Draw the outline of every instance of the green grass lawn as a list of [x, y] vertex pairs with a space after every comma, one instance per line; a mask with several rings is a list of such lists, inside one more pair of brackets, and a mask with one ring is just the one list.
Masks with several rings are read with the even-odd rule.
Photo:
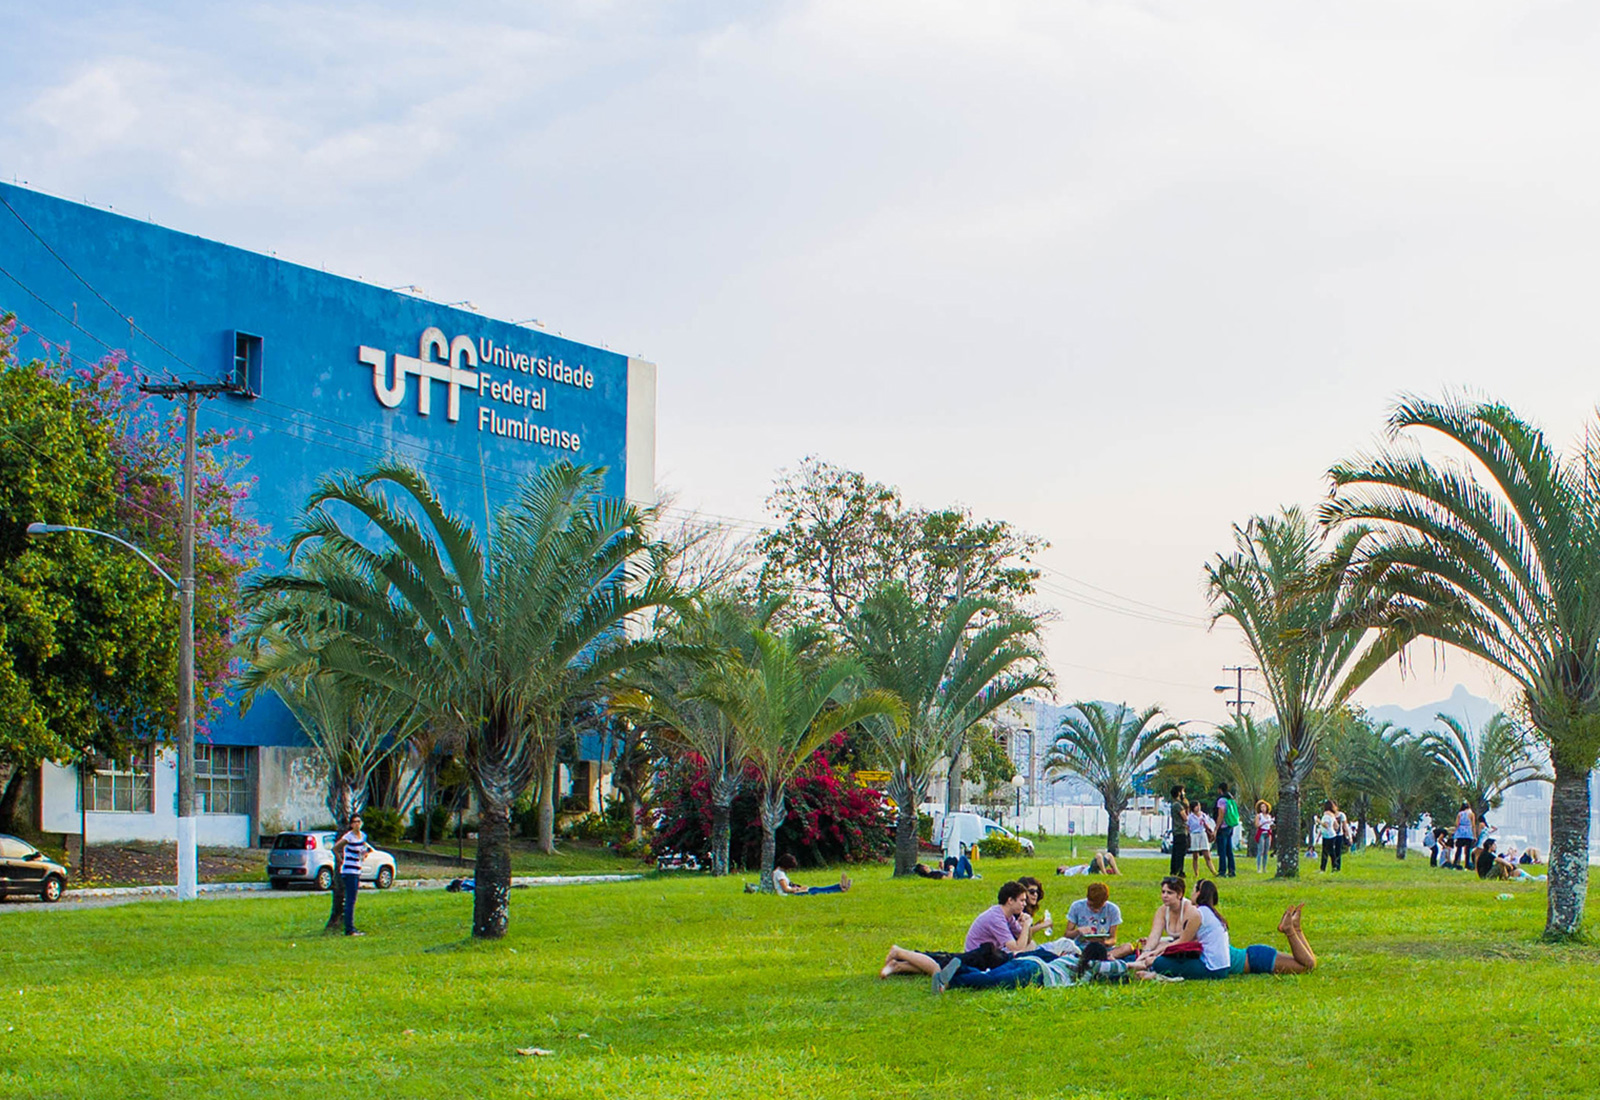
[[[929, 994], [927, 980], [875, 978], [886, 946], [958, 947], [967, 925], [1006, 877], [1030, 871], [1047, 880], [1046, 905], [1060, 916], [1088, 880], [1053, 877], [1054, 856], [983, 864], [983, 882], [890, 881], [886, 867], [862, 868], [849, 895], [781, 899], [740, 893], [741, 879], [660, 876], [625, 884], [516, 890], [509, 937], [491, 945], [466, 941], [471, 899], [435, 891], [362, 892], [357, 915], [368, 938], [322, 937], [325, 895], [153, 904], [71, 912], [32, 906], [0, 914], [1, 1097], [805, 1097], [1340, 1097], [1589, 1097], [1600, 1091], [1600, 950], [1542, 946], [1543, 884], [1494, 884], [1374, 852], [1348, 857], [1345, 873], [1280, 884], [1245, 870], [1221, 887], [1236, 944], [1282, 942], [1273, 929], [1286, 902], [1306, 900], [1305, 928], [1322, 965], [1304, 978], [1245, 977], [1217, 983]], [[1133, 926], [1148, 926], [1165, 860], [1131, 859], [1111, 890]], [[517, 1055], [525, 1047], [551, 1049], [548, 1058]]]

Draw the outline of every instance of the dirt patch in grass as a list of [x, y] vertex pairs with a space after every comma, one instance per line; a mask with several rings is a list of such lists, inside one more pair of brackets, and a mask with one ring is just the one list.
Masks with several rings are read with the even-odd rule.
[[[70, 887], [99, 886], [131, 886], [169, 884], [176, 879], [176, 847], [172, 844], [132, 842], [108, 845], [93, 845], [88, 846], [85, 874], [74, 865]], [[204, 883], [265, 879], [266, 851], [258, 849], [202, 848], [199, 854], [199, 880]], [[76, 865], [79, 853], [76, 845], [69, 845], [66, 854]]]

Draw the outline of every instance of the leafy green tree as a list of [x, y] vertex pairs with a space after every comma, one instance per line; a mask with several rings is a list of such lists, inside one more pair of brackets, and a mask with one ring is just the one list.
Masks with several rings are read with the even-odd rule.
[[730, 656], [699, 694], [722, 711], [739, 734], [749, 761], [759, 773], [761, 785], [762, 857], [760, 889], [773, 893], [777, 832], [786, 817], [785, 785], [818, 746], [835, 734], [870, 717], [881, 715], [903, 722], [905, 706], [894, 694], [877, 689], [855, 693], [850, 686], [862, 679], [863, 671], [855, 662], [827, 652], [823, 631], [799, 624], [780, 634], [759, 628], [751, 629], [748, 649], [742, 646]]
[[1329, 472], [1336, 494], [1323, 508], [1323, 521], [1337, 529], [1376, 528], [1376, 536], [1351, 563], [1353, 583], [1380, 590], [1387, 598], [1382, 614], [1370, 618], [1406, 640], [1423, 636], [1475, 655], [1500, 670], [1520, 687], [1526, 714], [1554, 765], [1546, 936], [1557, 940], [1580, 935], [1588, 878], [1590, 797], [1589, 776], [1600, 756], [1600, 587], [1593, 582], [1600, 573], [1600, 441], [1591, 432], [1571, 459], [1553, 453], [1540, 430], [1500, 403], [1412, 399], [1398, 405], [1388, 421], [1391, 439], [1416, 428], [1443, 442], [1467, 462], [1428, 458], [1418, 450], [1394, 447], [1338, 465]]
[[865, 476], [809, 456], [795, 472], [782, 474], [766, 504], [776, 521], [759, 543], [764, 560], [759, 581], [761, 592], [787, 594], [798, 616], [825, 623], [842, 634], [848, 631], [866, 597], [890, 584], [899, 584], [922, 609], [927, 622], [941, 622], [948, 602], [966, 596], [989, 596], [1010, 605], [1033, 594], [1039, 571], [1031, 565], [1033, 557], [1049, 544], [1002, 521], [977, 520], [963, 508], [928, 510], [906, 505], [897, 488], [868, 480]]
[[1214, 788], [1213, 767], [1215, 761], [1212, 754], [1182, 742], [1175, 742], [1158, 753], [1151, 769], [1149, 787], [1165, 799], [1174, 787], [1182, 787], [1188, 797], [1199, 798]]
[[981, 790], [978, 802], [992, 812], [1009, 804], [1015, 794], [1010, 784], [1017, 773], [1017, 768], [1001, 736], [988, 724], [978, 724], [970, 730], [965, 742], [965, 751], [971, 766], [971, 774]]
[[258, 578], [250, 590], [259, 602], [287, 593], [310, 593], [338, 608], [340, 630], [316, 648], [322, 668], [413, 700], [422, 719], [462, 733], [467, 766], [480, 809], [472, 935], [481, 938], [503, 937], [509, 918], [511, 812], [560, 737], [574, 701], [586, 698], [620, 671], [656, 653], [655, 644], [626, 638], [629, 618], [678, 598], [653, 572], [659, 560], [645, 530], [645, 515], [630, 503], [603, 498], [602, 472], [565, 463], [543, 469], [524, 483], [497, 517], [488, 551], [467, 522], [447, 512], [420, 471], [399, 462], [382, 462], [365, 476], [332, 475], [313, 493], [291, 547], [292, 556], [315, 547], [344, 561], [347, 568], [321, 575], [292, 571]]
[[1371, 585], [1353, 581], [1339, 584], [1368, 534], [1364, 528], [1352, 527], [1324, 547], [1301, 510], [1289, 507], [1276, 516], [1259, 516], [1234, 529], [1235, 552], [1217, 556], [1206, 568], [1208, 595], [1217, 619], [1232, 619], [1241, 629], [1258, 665], [1274, 710], [1279, 736], [1276, 752], [1279, 798], [1278, 877], [1298, 877], [1299, 861], [1298, 828], [1302, 788], [1317, 763], [1318, 742], [1330, 715], [1399, 648], [1391, 633], [1382, 632], [1362, 649], [1368, 631], [1346, 625], [1371, 605]]
[[[868, 595], [849, 631], [856, 651], [875, 685], [900, 697], [907, 705], [903, 724], [881, 716], [866, 723], [891, 773], [887, 792], [897, 805], [895, 875], [913, 874], [917, 851], [917, 813], [938, 759], [960, 752], [968, 731], [1024, 692], [1052, 686], [1037, 646], [1037, 622], [990, 598], [967, 597], [950, 603], [939, 619], [929, 620], [924, 608], [903, 585], [889, 584]], [[1008, 759], [1004, 780], [1012, 776]]]
[[[172, 424], [146, 402], [119, 354], [82, 366], [65, 355], [54, 361], [16, 362], [12, 319], [0, 315], [0, 829], [10, 829], [23, 779], [44, 760], [73, 761], [119, 752], [130, 740], [159, 740], [176, 727], [176, 605], [165, 585], [143, 561], [90, 536], [72, 534], [32, 540], [23, 533], [32, 521], [96, 528], [132, 541], [177, 573], [180, 482]], [[262, 530], [237, 512], [249, 489], [227, 449], [230, 435], [203, 432], [197, 448], [197, 716], [203, 721], [221, 697], [228, 675], [228, 650], [240, 576], [253, 565]]]
[[1079, 701], [1061, 719], [1056, 737], [1046, 757], [1046, 766], [1061, 769], [1078, 775], [1098, 790], [1108, 815], [1107, 848], [1113, 855], [1120, 852], [1120, 817], [1134, 794], [1134, 780], [1162, 751], [1182, 743], [1181, 723], [1161, 719], [1162, 709], [1156, 705], [1137, 712], [1125, 704], [1112, 707], [1093, 701]]
[[1480, 820], [1503, 803], [1506, 791], [1524, 783], [1553, 781], [1535, 760], [1536, 744], [1528, 731], [1503, 712], [1496, 712], [1477, 733], [1452, 716], [1442, 713], [1434, 716], [1446, 729], [1429, 731], [1424, 737], [1425, 748], [1448, 772], [1462, 801], [1466, 801]]

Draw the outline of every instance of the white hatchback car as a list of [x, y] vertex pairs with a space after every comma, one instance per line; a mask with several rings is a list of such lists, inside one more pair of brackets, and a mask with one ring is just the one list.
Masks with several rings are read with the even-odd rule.
[[[333, 846], [339, 834], [332, 832], [286, 832], [278, 834], [268, 857], [267, 872], [269, 884], [276, 890], [297, 884], [313, 886], [317, 890], [326, 891], [331, 889], [336, 871]], [[391, 854], [372, 847], [364, 858], [360, 880], [373, 883], [378, 889], [388, 889], [394, 881], [396, 863]]]

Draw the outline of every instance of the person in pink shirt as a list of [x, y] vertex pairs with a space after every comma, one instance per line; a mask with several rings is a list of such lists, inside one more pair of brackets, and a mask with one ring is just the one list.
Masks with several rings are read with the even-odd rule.
[[962, 955], [944, 952], [925, 953], [892, 946], [880, 971], [881, 979], [897, 974], [936, 974], [944, 963], [961, 956], [965, 965], [986, 969], [1005, 963], [1013, 955], [1030, 949], [1032, 922], [1026, 913], [1027, 889], [1020, 883], [1013, 881], [1000, 886], [996, 904], [987, 909], [974, 920], [968, 930]]

